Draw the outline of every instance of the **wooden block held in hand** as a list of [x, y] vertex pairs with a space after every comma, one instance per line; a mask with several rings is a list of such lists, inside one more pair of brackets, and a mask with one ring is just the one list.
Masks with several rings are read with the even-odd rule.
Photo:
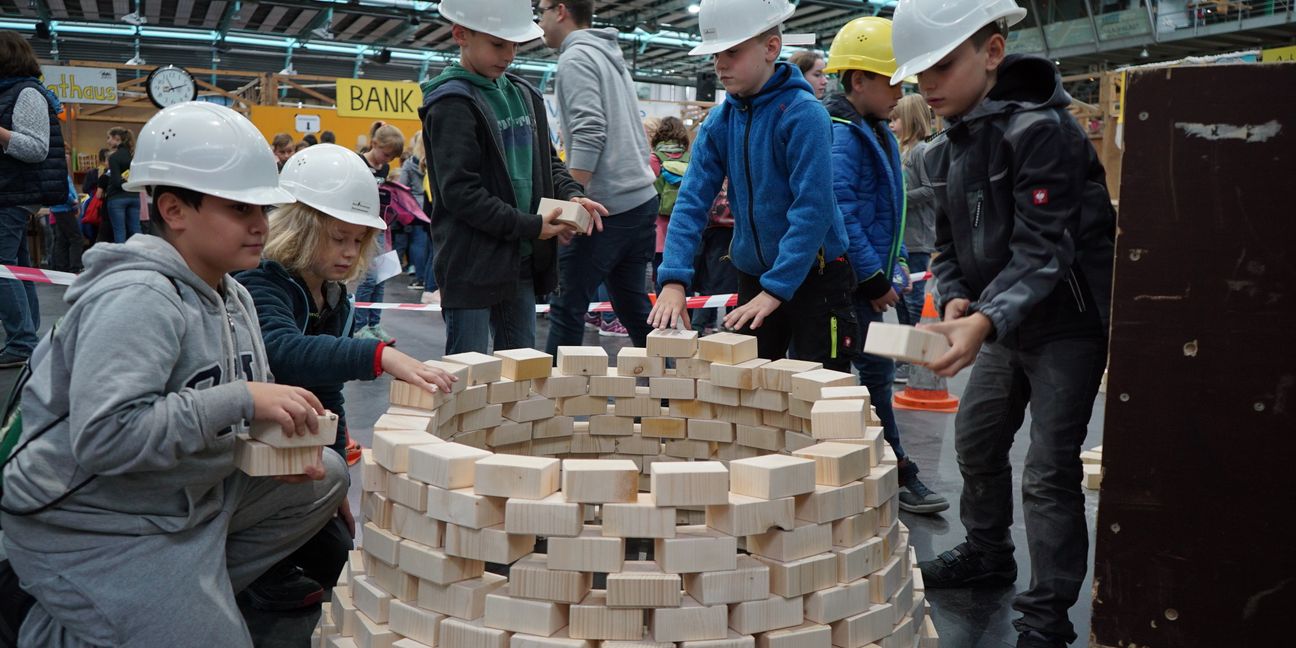
[[698, 355], [701, 359], [720, 364], [729, 365], [737, 365], [757, 358], [757, 338], [753, 336], [727, 332], [722, 332], [699, 338]]
[[566, 201], [549, 198], [541, 198], [537, 214], [546, 217], [556, 208], [563, 212], [554, 222], [570, 224], [577, 234], [584, 235], [590, 226], [591, 218], [588, 212], [580, 205], [571, 201]]
[[659, 329], [648, 333], [646, 350], [649, 357], [690, 358], [698, 351], [698, 332], [691, 330], [669, 329]]
[[246, 435], [240, 434], [235, 441], [235, 465], [246, 474], [253, 477], [264, 476], [284, 476], [304, 474], [307, 467], [317, 467], [323, 471], [322, 451], [324, 446], [312, 446], [281, 448], [276, 448], [252, 439]]
[[902, 361], [921, 364], [933, 362], [949, 350], [950, 346], [947, 338], [943, 335], [905, 325], [874, 322], [869, 324], [863, 352]]
[[502, 376], [514, 381], [518, 381], [549, 377], [552, 370], [553, 357], [537, 350], [528, 348], [495, 351], [494, 356], [502, 359]]
[[557, 367], [560, 374], [567, 376], [587, 376], [606, 375], [608, 367], [608, 354], [603, 348], [595, 346], [560, 346], [557, 350]]
[[560, 463], [557, 459], [511, 455], [493, 455], [477, 461], [474, 489], [478, 495], [539, 500], [558, 491], [560, 478]]
[[318, 432], [314, 434], [310, 433], [308, 428], [300, 428], [291, 436], [286, 435], [282, 426], [274, 422], [258, 421], [251, 424], [249, 432], [252, 439], [276, 448], [287, 448], [332, 445], [336, 439], [338, 416], [331, 412], [327, 412], [323, 415], [317, 416], [318, 424]]
[[778, 455], [766, 455], [747, 459], [732, 461], [729, 468], [731, 474], [730, 489], [735, 493], [767, 499], [776, 499], [798, 495], [814, 491], [815, 465], [814, 460]]

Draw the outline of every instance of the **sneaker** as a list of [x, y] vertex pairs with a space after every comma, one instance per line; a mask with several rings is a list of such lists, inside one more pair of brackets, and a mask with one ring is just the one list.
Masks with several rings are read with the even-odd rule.
[[281, 562], [273, 567], [250, 585], [242, 592], [253, 608], [264, 611], [287, 611], [300, 609], [319, 604], [323, 598], [324, 590], [318, 582], [306, 576], [302, 568]]
[[353, 335], [353, 338], [358, 339], [377, 339], [377, 337], [370, 326], [365, 326], [356, 330]]
[[432, 292], [424, 292], [421, 297], [421, 303], [426, 304], [440, 304], [441, 298], [439, 290], [436, 290]]
[[351, 438], [348, 438], [345, 448], [347, 466], [353, 466], [361, 460], [362, 456], [363, 446]]
[[374, 338], [379, 340], [390, 346], [396, 346], [396, 338], [387, 333], [381, 326], [380, 324], [376, 324], [369, 327]]
[[4, 353], [0, 353], [0, 368], [17, 368], [21, 367], [27, 363], [29, 356], [14, 353], [7, 351], [2, 352]]
[[588, 312], [584, 316], [584, 324], [587, 329], [598, 330], [601, 328], [602, 319], [600, 314]]
[[628, 330], [620, 323], [619, 319], [614, 319], [610, 322], [600, 321], [599, 330], [599, 335], [603, 337], [629, 337]]
[[949, 509], [949, 503], [945, 498], [931, 491], [917, 476], [919, 471], [916, 463], [906, 458], [899, 465], [899, 479], [900, 485], [899, 506], [902, 511], [923, 514], [933, 514]]
[[409, 285], [410, 290], [420, 291], [424, 290], [425, 286], [423, 282], [417, 280], [413, 280]]
[[984, 554], [975, 550], [965, 542], [948, 551], [942, 553], [935, 559], [918, 563], [926, 587], [935, 589], [948, 588], [985, 588], [1007, 586], [1014, 584], [1017, 578], [1017, 565], [1012, 559], [996, 562]]
[[907, 384], [909, 380], [910, 365], [907, 363], [897, 362], [894, 380], [895, 383], [903, 384]]

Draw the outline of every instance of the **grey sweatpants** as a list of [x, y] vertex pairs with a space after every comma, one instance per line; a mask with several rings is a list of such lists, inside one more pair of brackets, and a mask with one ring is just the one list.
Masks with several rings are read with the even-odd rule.
[[[38, 600], [20, 629], [20, 647], [80, 648], [89, 646], [203, 648], [252, 646], [251, 638], [235, 600], [235, 594], [312, 537], [336, 513], [350, 485], [346, 464], [336, 453], [324, 451], [325, 479], [291, 486], [270, 478], [251, 478], [238, 471], [224, 480], [224, 504], [219, 515], [201, 526], [178, 533], [140, 536], [101, 536], [102, 542], [86, 550], [53, 553], [31, 541], [40, 535], [6, 529], [5, 543], [11, 563], [25, 589]], [[6, 525], [24, 522], [7, 517]], [[19, 534], [25, 545], [13, 540]]]

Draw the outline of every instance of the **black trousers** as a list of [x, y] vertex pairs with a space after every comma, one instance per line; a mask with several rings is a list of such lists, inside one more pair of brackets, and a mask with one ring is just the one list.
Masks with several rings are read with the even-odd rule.
[[[822, 363], [825, 368], [846, 372], [851, 372], [851, 358], [861, 345], [858, 322], [852, 306], [851, 296], [856, 284], [854, 272], [846, 259], [840, 258], [822, 264], [815, 263], [794, 295], [766, 318], [760, 328], [753, 330], [748, 323], [739, 333], [757, 336], [759, 357], [772, 360], [785, 357]], [[738, 305], [743, 306], [763, 290], [758, 277], [738, 272]]]

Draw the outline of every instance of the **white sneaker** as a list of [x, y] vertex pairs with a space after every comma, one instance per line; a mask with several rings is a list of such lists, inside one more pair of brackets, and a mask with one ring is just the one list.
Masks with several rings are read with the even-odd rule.
[[421, 298], [421, 304], [441, 304], [440, 290], [437, 290], [432, 292], [423, 292]]

